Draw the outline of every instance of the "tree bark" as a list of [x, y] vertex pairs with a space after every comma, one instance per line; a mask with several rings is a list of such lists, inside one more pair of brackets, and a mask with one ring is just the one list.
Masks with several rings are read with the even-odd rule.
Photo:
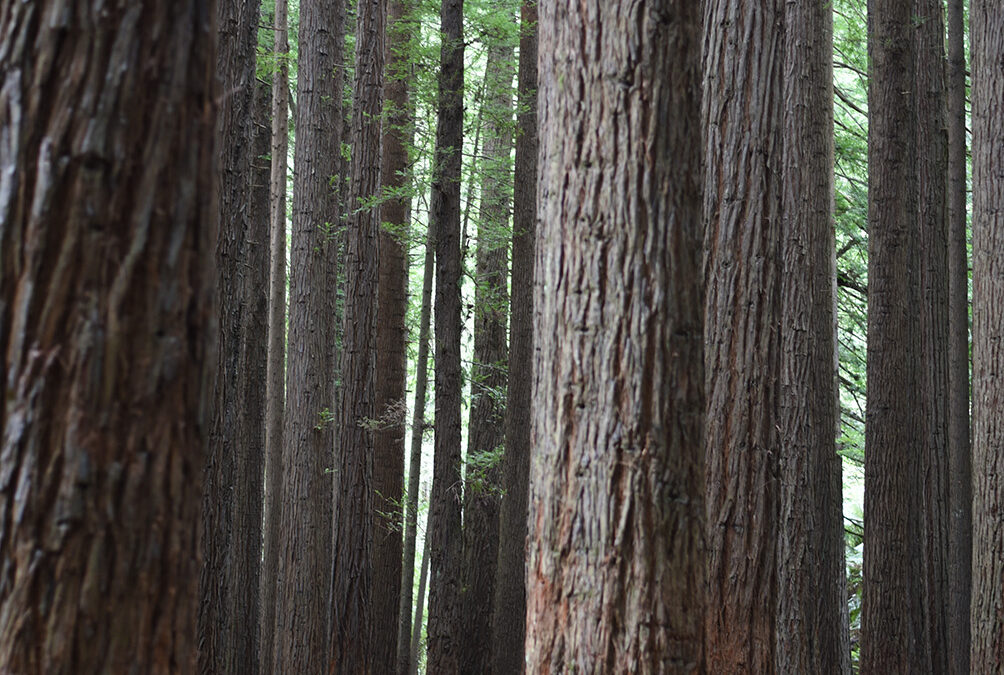
[[491, 620], [493, 611], [499, 528], [499, 452], [504, 446], [504, 425], [506, 402], [499, 393], [506, 389], [508, 365], [507, 332], [509, 303], [508, 290], [508, 231], [512, 189], [513, 69], [514, 45], [506, 44], [506, 38], [493, 37], [489, 45], [485, 72], [487, 95], [485, 101], [484, 179], [481, 190], [475, 277], [474, 355], [471, 378], [472, 386], [464, 497], [464, 520], [462, 578], [462, 624], [464, 632], [461, 657], [461, 671], [475, 675], [491, 674]]
[[535, 0], [526, 0], [522, 6], [518, 87], [519, 109], [514, 178], [514, 214], [512, 247], [510, 353], [505, 426], [505, 446], [501, 468], [502, 498], [500, 508], [494, 615], [492, 622], [492, 670], [499, 675], [509, 673], [518, 675], [524, 671], [524, 653], [526, 606], [526, 554], [531, 412], [532, 399], [534, 259], [537, 197], [537, 5]]
[[737, 3], [730, 0], [714, 0], [705, 4], [704, 117], [706, 128], [704, 217], [706, 225], [705, 244], [705, 363], [707, 402], [706, 435], [706, 469], [709, 564], [706, 632], [709, 672], [774, 673], [776, 616], [778, 611], [776, 542], [778, 530], [778, 403], [780, 298], [782, 69], [784, 5], [778, 0]]
[[254, 132], [252, 100], [255, 78], [255, 48], [261, 1], [221, 0], [217, 6], [218, 37], [217, 70], [222, 93], [217, 129], [219, 141], [219, 240], [217, 251], [219, 302], [219, 352], [215, 391], [215, 408], [210, 440], [203, 506], [203, 565], [200, 583], [200, 673], [257, 673], [258, 579], [259, 547], [247, 545], [260, 541], [260, 514], [256, 526], [246, 508], [261, 501], [260, 475], [264, 428], [262, 415], [250, 416], [249, 411], [262, 403], [256, 384], [248, 381], [258, 364], [249, 363], [245, 345], [252, 330], [253, 310], [246, 273], [251, 269], [253, 244], [249, 239], [251, 223], [251, 169]]
[[986, 0], [973, 0], [970, 11], [972, 69], [973, 177], [973, 470], [973, 562], [971, 627], [972, 633], [971, 665], [974, 672], [1000, 672], [1004, 665], [1004, 617], [1000, 614], [1004, 603], [1004, 579], [1000, 562], [1004, 553], [1004, 525], [999, 517], [1004, 504], [1004, 489], [999, 478], [1004, 470], [1004, 424], [1000, 421], [1004, 396], [1004, 352], [1001, 348], [1002, 330], [1004, 326], [1004, 280], [1000, 273], [1004, 251], [1004, 183], [1001, 179], [999, 164], [1004, 148], [1004, 71], [999, 57], [1004, 50], [1004, 18], [997, 4]]
[[[377, 300], [380, 265], [381, 208], [368, 205], [381, 191], [385, 10], [384, 0], [361, 0], [357, 6], [355, 73], [353, 92], [351, 179], [348, 227], [346, 233], [345, 297], [342, 361], [342, 389], [335, 485], [334, 567], [332, 599], [333, 629], [330, 673], [389, 673], [393, 668], [393, 640], [383, 640], [384, 648], [378, 646], [373, 629], [390, 634], [396, 629], [397, 595], [392, 592], [399, 581], [400, 541], [395, 555], [389, 542], [396, 529], [384, 514], [389, 508], [382, 503], [393, 489], [400, 495], [403, 457], [374, 456], [374, 434], [380, 422], [375, 404], [377, 344]], [[377, 580], [392, 587], [378, 591], [374, 585]], [[383, 560], [374, 554], [381, 543]], [[393, 463], [377, 470], [378, 462]]]
[[338, 209], [337, 180], [341, 141], [342, 54], [344, 41], [344, 3], [340, 0], [302, 0], [300, 10], [298, 83], [292, 231], [290, 264], [286, 423], [283, 436], [283, 499], [272, 673], [322, 673], [328, 666], [330, 580], [332, 569], [332, 480], [328, 472], [334, 468], [333, 448], [335, 299]]
[[533, 445], [530, 493], [534, 519], [528, 547], [527, 668], [528, 672], [645, 673], [705, 672], [703, 628], [704, 582], [702, 299], [700, 275], [701, 191], [700, 122], [700, 6], [693, 2], [592, 0], [580, 3], [543, 3], [540, 9], [540, 234], [537, 263]]
[[[382, 206], [381, 218], [384, 225], [379, 227], [379, 279], [376, 336], [376, 376], [375, 409], [380, 422], [374, 437], [374, 486], [378, 513], [374, 521], [374, 626], [379, 636], [396, 636], [400, 630], [401, 614], [411, 615], [410, 578], [406, 605], [402, 590], [404, 468], [406, 417], [408, 273], [407, 240], [410, 222], [410, 187], [408, 146], [412, 144], [407, 72], [409, 60], [404, 52], [410, 43], [410, 23], [407, 19], [407, 3], [403, 0], [388, 2], [383, 57], [386, 67], [386, 115], [383, 133], [382, 182], [387, 200]], [[397, 642], [393, 639], [381, 639], [375, 644], [374, 671], [390, 675], [397, 667]]]
[[834, 186], [833, 181], [834, 143], [833, 131], [832, 8], [822, 2], [787, 3], [784, 18], [783, 114], [781, 286], [781, 362], [779, 398], [780, 451], [778, 461], [779, 506], [777, 563], [778, 611], [776, 622], [775, 673], [850, 673], [850, 650], [846, 609], [841, 459], [836, 450], [838, 415], [835, 296], [836, 262], [833, 215]]
[[214, 183], [214, 2], [59, 2], [8, 3], [0, 13], [0, 129], [0, 353], [4, 362], [0, 389], [0, 669], [10, 673], [191, 672], [196, 671], [200, 509], [216, 352], [213, 298], [217, 207]]
[[463, 79], [464, 75], [463, 4], [461, 0], [444, 0], [441, 9], [441, 69], [439, 77], [438, 117], [431, 216], [436, 232], [435, 372], [435, 446], [429, 535], [431, 575], [428, 638], [428, 671], [447, 675], [458, 672], [460, 628], [461, 509], [460, 483], [461, 441], [461, 402], [462, 376], [460, 358], [461, 321], [460, 314], [461, 257], [460, 252], [460, 188], [463, 130]]
[[948, 40], [949, 58], [948, 81], [948, 202], [949, 354], [949, 485], [950, 495], [949, 562], [948, 577], [950, 604], [948, 612], [949, 672], [953, 675], [964, 675], [970, 673], [970, 594], [972, 574], [972, 463], [970, 441], [969, 355], [969, 291], [967, 233], [966, 84], [966, 65], [964, 47], [963, 0], [948, 0]]
[[923, 566], [923, 506], [918, 465], [923, 459], [917, 392], [923, 381], [916, 365], [920, 362], [918, 265], [917, 124], [913, 6], [912, 0], [869, 0], [869, 52], [872, 68], [869, 90], [869, 226], [867, 399], [864, 517], [865, 536], [861, 655], [861, 673], [905, 673], [932, 672], [925, 633]]
[[923, 595], [925, 607], [925, 631], [930, 660], [930, 672], [947, 673], [949, 666], [948, 621], [949, 600], [948, 583], [949, 475], [949, 305], [947, 191], [947, 135], [945, 73], [945, 30], [941, 0], [916, 0], [913, 15], [916, 38], [915, 86], [917, 113], [917, 169], [919, 282], [920, 361], [922, 372], [920, 431], [923, 435], [923, 457], [920, 476], [923, 502]]
[[270, 265], [267, 368], [266, 377], [266, 429], [263, 556], [261, 578], [261, 662], [267, 670], [273, 664], [276, 597], [282, 505], [283, 466], [282, 461], [285, 390], [286, 292], [286, 206], [288, 135], [289, 130], [288, 7], [287, 0], [276, 0], [274, 53], [277, 64], [272, 83], [272, 123], [270, 205]]
[[425, 594], [427, 585], [429, 568], [429, 540], [428, 533], [424, 541], [419, 583], [415, 613], [415, 618], [410, 649], [410, 661], [408, 672], [412, 675], [417, 675], [418, 669], [418, 656], [420, 648], [422, 623], [425, 604]]

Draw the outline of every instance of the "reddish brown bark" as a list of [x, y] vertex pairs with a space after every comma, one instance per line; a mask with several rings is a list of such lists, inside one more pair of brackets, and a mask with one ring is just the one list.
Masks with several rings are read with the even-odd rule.
[[213, 89], [214, 3], [184, 1], [61, 3], [45, 1], [7, 4], [0, 13], [0, 55], [0, 167], [0, 353], [3, 358], [0, 469], [0, 668], [10, 673], [196, 672], [200, 502], [216, 351], [212, 299], [216, 212], [213, 166], [216, 93]]

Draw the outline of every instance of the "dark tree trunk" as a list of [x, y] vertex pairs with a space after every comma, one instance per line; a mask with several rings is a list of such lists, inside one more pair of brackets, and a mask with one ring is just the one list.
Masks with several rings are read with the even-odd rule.
[[921, 397], [920, 430], [923, 435], [923, 457], [919, 475], [923, 502], [923, 588], [926, 648], [930, 656], [930, 673], [947, 673], [949, 660], [948, 624], [949, 450], [949, 305], [947, 191], [947, 137], [943, 0], [916, 0], [913, 15], [916, 38], [915, 84], [917, 124], [918, 266], [920, 337]]
[[374, 521], [374, 564], [373, 595], [375, 632], [381, 637], [374, 646], [374, 671], [391, 675], [397, 667], [397, 640], [401, 613], [411, 615], [411, 582], [409, 578], [407, 604], [402, 595], [402, 508], [406, 415], [408, 272], [407, 241], [410, 217], [410, 187], [408, 147], [411, 143], [406, 50], [410, 41], [405, 0], [393, 0], [388, 3], [383, 46], [387, 73], [385, 88], [388, 112], [383, 131], [382, 180], [384, 192], [394, 196], [382, 205], [379, 249], [378, 312], [376, 330], [376, 413], [380, 421], [374, 440], [374, 488], [378, 514]]
[[971, 666], [974, 673], [995, 673], [1004, 670], [1004, 582], [1001, 560], [1004, 556], [1004, 524], [1000, 516], [1004, 506], [1004, 486], [999, 478], [1004, 472], [1004, 425], [1001, 421], [1004, 397], [1004, 352], [1000, 346], [1004, 321], [1004, 278], [1000, 274], [1004, 253], [1004, 183], [1000, 175], [1000, 159], [1004, 153], [1004, 74], [1000, 59], [1004, 49], [1004, 17], [997, 2], [973, 0], [970, 11], [973, 85], [972, 91], [973, 155], [973, 476], [973, 559], [971, 628], [972, 632]]
[[344, 39], [344, 3], [340, 0], [302, 0], [300, 10], [298, 84], [292, 232], [290, 264], [287, 393], [283, 457], [283, 496], [272, 673], [322, 673], [328, 664], [330, 583], [332, 566], [332, 490], [334, 393], [333, 389], [337, 242], [334, 232], [339, 220], [337, 181], [341, 139], [342, 56]]
[[917, 124], [914, 70], [915, 48], [912, 0], [870, 0], [869, 5], [869, 52], [872, 68], [869, 90], [869, 229], [867, 395], [865, 493], [865, 537], [861, 656], [861, 673], [908, 673], [931, 672], [925, 629], [924, 607], [922, 499], [919, 466], [924, 456], [917, 396], [924, 377], [917, 371], [920, 356], [918, 267]]
[[505, 428], [505, 446], [500, 473], [502, 493], [500, 512], [494, 612], [492, 623], [492, 669], [497, 675], [522, 673], [524, 667], [525, 616], [525, 551], [527, 528], [533, 350], [533, 297], [537, 188], [537, 6], [534, 0], [526, 0], [522, 6], [518, 85], [520, 102], [514, 176], [514, 212], [512, 250], [510, 351]]
[[196, 672], [197, 636], [200, 504], [216, 353], [212, 299], [217, 208], [214, 185], [214, 3], [185, 1], [7, 3], [0, 12], [0, 129], [0, 351], [2, 362], [0, 421], [0, 670], [13, 673]]
[[832, 213], [834, 144], [833, 133], [832, 8], [822, 2], [786, 4], [783, 81], [783, 154], [781, 292], [781, 361], [779, 399], [780, 448], [778, 477], [779, 503], [777, 566], [778, 612], [776, 621], [775, 672], [782, 673], [850, 674], [850, 652], [846, 608], [841, 460], [836, 451], [839, 406], [836, 386], [835, 247]]
[[266, 671], [273, 666], [273, 658], [276, 598], [282, 504], [283, 467], [282, 462], [285, 386], [286, 296], [286, 203], [289, 118], [288, 57], [288, 6], [286, 0], [275, 0], [275, 35], [274, 52], [277, 62], [272, 84], [272, 125], [270, 203], [270, 262], [267, 371], [266, 376], [266, 428], [263, 556], [261, 578], [261, 663]]
[[[260, 403], [249, 368], [256, 369], [244, 347], [252, 330], [253, 309], [248, 276], [253, 257], [249, 231], [253, 218], [250, 187], [254, 125], [252, 98], [255, 80], [255, 51], [260, 1], [221, 0], [218, 4], [218, 35], [217, 72], [222, 93], [218, 121], [219, 239], [217, 250], [219, 305], [219, 351], [214, 410], [206, 472], [203, 506], [203, 565], [200, 583], [200, 673], [257, 673], [258, 580], [259, 547], [245, 544], [260, 541], [260, 515], [255, 532], [240, 532], [241, 528], [253, 527], [245, 511], [250, 503], [260, 504], [261, 486], [249, 486], [248, 475], [257, 469], [254, 479], [260, 482], [264, 430], [262, 414], [252, 417], [249, 410]], [[250, 392], [254, 401], [245, 400]]]
[[[375, 620], [382, 635], [391, 635], [396, 628], [397, 595], [392, 593], [399, 581], [400, 540], [395, 554], [389, 541], [397, 530], [384, 514], [392, 508], [383, 503], [393, 489], [400, 495], [402, 457], [374, 456], [374, 431], [380, 423], [375, 406], [376, 373], [377, 302], [380, 254], [381, 209], [366, 206], [381, 190], [385, 11], [384, 0], [361, 0], [357, 5], [355, 69], [352, 124], [351, 184], [346, 249], [341, 411], [339, 421], [338, 456], [335, 465], [335, 507], [333, 588], [332, 593], [333, 629], [330, 673], [390, 673], [393, 668], [394, 640], [375, 640]], [[383, 554], [397, 560], [375, 558], [377, 545], [384, 544]], [[395, 462], [392, 466], [375, 467], [378, 462]], [[391, 586], [377, 591], [375, 581]], [[381, 484], [374, 483], [377, 474], [385, 481]]]
[[966, 65], [964, 47], [963, 0], [948, 0], [948, 45], [949, 51], [948, 88], [948, 242], [949, 312], [949, 488], [950, 492], [949, 547], [949, 673], [963, 675], [970, 673], [970, 593], [972, 574], [972, 504], [969, 377], [969, 290], [967, 238], [967, 184], [965, 99], [966, 95]]
[[485, 168], [481, 192], [475, 281], [474, 356], [471, 375], [472, 387], [464, 498], [464, 519], [462, 581], [462, 624], [464, 633], [460, 671], [474, 675], [491, 673], [491, 631], [499, 526], [499, 451], [504, 447], [504, 425], [506, 402], [500, 395], [507, 387], [508, 249], [507, 236], [512, 195], [513, 71], [514, 45], [502, 43], [489, 45], [485, 75], [488, 94], [484, 102], [486, 124], [484, 146]]
[[540, 25], [540, 186], [535, 391], [531, 485], [533, 512], [528, 561], [527, 672], [704, 673], [704, 530], [702, 316], [700, 271], [701, 191], [700, 122], [700, 8], [698, 3], [593, 0], [580, 3], [542, 3]]
[[445, 675], [458, 672], [460, 627], [461, 513], [461, 402], [462, 376], [460, 358], [461, 319], [460, 304], [461, 257], [460, 252], [460, 187], [463, 128], [463, 4], [461, 0], [444, 0], [441, 9], [442, 39], [437, 131], [431, 219], [436, 231], [435, 359], [435, 448], [429, 533], [431, 574], [428, 637], [428, 671]]
[[410, 663], [407, 671], [412, 675], [417, 675], [418, 669], [418, 657], [420, 649], [421, 633], [429, 568], [429, 544], [430, 540], [427, 535], [424, 541], [419, 583], [415, 611], [415, 617], [410, 646]]
[[704, 120], [706, 126], [705, 177], [705, 371], [707, 379], [706, 470], [709, 562], [706, 636], [709, 672], [773, 673], [775, 665], [775, 632], [778, 607], [776, 545], [778, 526], [778, 410], [781, 210], [783, 5], [779, 0], [737, 3], [729, 0], [712, 0], [705, 5]]

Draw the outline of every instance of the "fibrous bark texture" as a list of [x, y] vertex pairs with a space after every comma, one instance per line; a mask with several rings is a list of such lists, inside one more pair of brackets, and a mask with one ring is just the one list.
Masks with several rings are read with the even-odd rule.
[[[365, 204], [380, 192], [382, 161], [381, 115], [383, 104], [385, 9], [383, 0], [361, 0], [357, 6], [355, 73], [353, 101], [351, 179], [346, 255], [341, 408], [338, 432], [338, 455], [335, 465], [334, 573], [331, 606], [333, 613], [331, 667], [332, 673], [390, 673], [393, 667], [394, 641], [374, 641], [374, 620], [381, 619], [380, 634], [392, 634], [396, 627], [397, 596], [390, 593], [399, 581], [400, 535], [395, 561], [374, 558], [375, 540], [385, 546], [384, 555], [392, 555], [388, 541], [396, 531], [393, 522], [387, 522], [386, 509], [381, 502], [390, 494], [375, 492], [376, 461], [390, 462], [390, 456], [374, 457], [374, 430], [380, 423], [375, 413], [376, 329], [379, 262], [380, 209]], [[381, 466], [382, 478], [392, 480], [378, 487], [399, 492], [402, 458], [396, 457], [394, 466]], [[378, 593], [374, 586], [375, 579], [392, 587]]]
[[700, 97], [700, 7], [696, 2], [590, 0], [578, 3], [543, 3], [540, 7], [540, 193], [537, 265], [533, 439], [527, 602], [527, 671], [535, 673], [704, 673], [704, 540], [702, 297], [700, 275], [701, 219]]
[[850, 673], [850, 652], [846, 608], [841, 460], [836, 451], [838, 424], [834, 228], [832, 219], [834, 142], [833, 137], [832, 8], [821, 1], [786, 4], [783, 79], [783, 169], [781, 247], [781, 360], [778, 419], [780, 443], [778, 478], [779, 494], [775, 671], [779, 673]]
[[963, 0], [949, 0], [948, 5], [948, 192], [949, 364], [949, 484], [950, 498], [948, 583], [949, 587], [949, 672], [953, 675], [964, 675], [970, 672], [970, 595], [972, 572], [972, 505], [969, 376], [969, 286], [967, 230], [966, 89], [966, 73]]
[[918, 367], [920, 346], [918, 312], [918, 219], [915, 81], [914, 76], [915, 42], [913, 32], [913, 0], [870, 0], [869, 5], [869, 52], [872, 68], [869, 90], [869, 251], [866, 455], [865, 478], [865, 536], [861, 660], [862, 673], [903, 673], [930, 672], [924, 627], [923, 532], [920, 468], [923, 454], [917, 393], [922, 381]]
[[266, 241], [252, 242], [251, 166], [254, 135], [252, 96], [255, 83], [255, 48], [261, 1], [220, 0], [217, 13], [218, 29], [217, 73], [222, 92], [217, 130], [219, 157], [219, 238], [217, 246], [219, 308], [219, 352], [215, 391], [215, 404], [206, 473], [203, 507], [203, 565], [200, 583], [200, 673], [257, 673], [258, 664], [258, 578], [260, 551], [261, 468], [264, 439], [263, 392], [260, 387], [259, 364], [248, 360], [259, 355], [245, 348], [264, 317], [256, 317], [251, 294], [259, 291], [251, 285], [253, 248], [266, 246]]
[[462, 377], [460, 358], [461, 319], [460, 306], [461, 259], [460, 250], [460, 185], [463, 127], [463, 0], [444, 0], [441, 9], [441, 68], [439, 76], [438, 118], [431, 218], [435, 228], [436, 258], [435, 337], [435, 421], [434, 464], [429, 523], [431, 577], [428, 628], [428, 671], [449, 675], [459, 670], [461, 536], [461, 399]]
[[523, 672], [526, 604], [525, 588], [526, 552], [533, 354], [533, 298], [537, 187], [537, 6], [535, 0], [528, 0], [522, 4], [518, 85], [519, 111], [515, 158], [511, 288], [510, 356], [505, 425], [505, 445], [501, 468], [502, 500], [500, 506], [497, 567], [492, 626], [492, 670], [497, 674], [509, 673], [517, 675]]
[[1004, 602], [1004, 522], [1000, 519], [1004, 504], [1004, 485], [999, 478], [1004, 472], [1004, 352], [1001, 347], [1004, 330], [1004, 278], [1001, 274], [1004, 252], [1004, 184], [1000, 172], [1000, 159], [1004, 154], [1004, 66], [1000, 60], [1004, 49], [1004, 15], [997, 4], [988, 0], [973, 0], [970, 11], [973, 85], [973, 377], [973, 562], [971, 623], [972, 631], [971, 667], [973, 672], [988, 673], [1004, 670], [1004, 618], [1001, 613]]
[[0, 667], [5, 673], [196, 672], [200, 504], [216, 353], [212, 299], [216, 214], [213, 164], [216, 93], [213, 89], [215, 3], [188, 1], [6, 3], [0, 11], [0, 348], [3, 364], [0, 386]]
[[512, 189], [512, 165], [511, 161], [513, 126], [513, 45], [496, 38], [499, 44], [489, 44], [485, 75], [488, 95], [485, 101], [484, 180], [481, 191], [475, 282], [474, 361], [472, 365], [472, 388], [464, 499], [464, 519], [462, 581], [462, 622], [464, 633], [460, 671], [474, 675], [491, 673], [491, 631], [499, 526], [499, 451], [504, 447], [504, 425], [506, 402], [500, 393], [505, 390], [507, 381], [508, 255], [508, 230]]
[[287, 393], [283, 456], [283, 496], [272, 673], [323, 673], [328, 665], [330, 583], [332, 570], [332, 482], [333, 456], [335, 299], [337, 242], [334, 232], [338, 221], [337, 176], [340, 148], [344, 6], [342, 0], [302, 0], [300, 10], [298, 83], [293, 210], [290, 264]]
[[[408, 146], [411, 142], [407, 70], [410, 21], [406, 21], [407, 3], [402, 0], [391, 0], [386, 9], [385, 36], [381, 38], [386, 74], [384, 89], [386, 98], [381, 165], [383, 192], [390, 198], [381, 206], [379, 228], [379, 273], [377, 297], [375, 407], [379, 422], [374, 439], [374, 484], [377, 515], [374, 521], [374, 562], [373, 595], [375, 632], [382, 637], [374, 646], [374, 671], [391, 675], [397, 666], [397, 643], [401, 614], [410, 616], [412, 582], [408, 578], [406, 603], [403, 597], [402, 552], [403, 543], [402, 500], [404, 496], [404, 464], [407, 409], [406, 398], [407, 358], [408, 259], [406, 247], [410, 216], [410, 191]], [[413, 571], [414, 545], [412, 541], [412, 562], [408, 567]]]
[[705, 242], [705, 372], [707, 377], [706, 468], [709, 567], [706, 637], [710, 672], [771, 673], [775, 665], [775, 620], [778, 604], [776, 549], [778, 508], [778, 404], [780, 296], [781, 124], [782, 69], [784, 5], [778, 0], [743, 2], [713, 0], [705, 4], [704, 91], [703, 118], [706, 125], [704, 217], [706, 225]]
[[919, 478], [923, 503], [923, 594], [926, 639], [930, 656], [929, 672], [946, 673], [949, 664], [948, 626], [949, 595], [948, 591], [949, 465], [949, 302], [947, 192], [947, 137], [945, 71], [945, 30], [941, 0], [915, 0], [913, 18], [916, 40], [915, 83], [917, 130], [918, 260], [918, 287], [920, 331], [921, 401], [920, 427], [923, 452]]
[[263, 555], [261, 573], [261, 609], [260, 662], [266, 671], [273, 665], [276, 589], [282, 507], [283, 466], [282, 460], [285, 395], [286, 289], [286, 205], [288, 134], [289, 128], [288, 5], [286, 0], [276, 0], [274, 53], [277, 67], [273, 74], [272, 92], [270, 209], [270, 256], [267, 365], [266, 372], [266, 415]]

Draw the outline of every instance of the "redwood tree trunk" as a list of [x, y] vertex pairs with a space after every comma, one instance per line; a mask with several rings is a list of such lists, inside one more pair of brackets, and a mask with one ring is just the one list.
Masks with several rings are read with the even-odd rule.
[[923, 379], [917, 369], [920, 357], [918, 264], [917, 123], [914, 70], [915, 53], [913, 0], [870, 0], [869, 5], [869, 52], [872, 68], [869, 90], [869, 227], [867, 401], [865, 485], [864, 501], [865, 535], [861, 657], [862, 673], [909, 673], [932, 672], [926, 645], [924, 607], [922, 494], [918, 467], [924, 457], [917, 397]]
[[973, 516], [972, 641], [971, 664], [974, 673], [1000, 672], [1004, 666], [1004, 617], [1000, 614], [1004, 601], [1004, 524], [1000, 517], [1004, 504], [1004, 486], [999, 478], [1004, 472], [1004, 424], [1001, 419], [1004, 399], [1004, 351], [1000, 348], [1004, 323], [1004, 280], [1000, 273], [1004, 251], [1004, 183], [1000, 175], [1000, 159], [1004, 151], [1004, 74], [999, 56], [1004, 52], [1004, 17], [997, 3], [986, 0], [973, 0], [970, 11], [973, 79], [973, 360], [973, 467]]
[[[400, 494], [401, 457], [374, 456], [374, 428], [378, 425], [375, 396], [377, 298], [380, 261], [380, 209], [364, 204], [380, 193], [382, 160], [381, 116], [383, 103], [385, 12], [383, 0], [361, 0], [357, 6], [355, 69], [352, 124], [351, 184], [346, 246], [344, 324], [341, 368], [342, 386], [335, 479], [334, 561], [332, 599], [332, 648], [330, 673], [388, 673], [393, 669], [394, 640], [375, 640], [375, 619], [381, 633], [391, 635], [396, 628], [397, 596], [391, 593], [399, 581], [400, 548], [395, 561], [375, 558], [374, 549], [382, 543], [385, 557], [393, 552], [386, 550], [396, 529], [381, 513], [388, 509], [377, 500], [388, 498], [390, 492], [373, 492], [382, 488]], [[376, 468], [375, 463], [395, 461], [395, 465]], [[374, 475], [379, 475], [389, 483], [375, 484]], [[376, 590], [375, 580], [392, 587]]]
[[780, 506], [777, 559], [778, 613], [776, 622], [775, 669], [777, 673], [850, 673], [850, 645], [845, 615], [846, 597], [841, 460], [836, 450], [839, 408], [836, 383], [835, 250], [833, 215], [833, 129], [832, 8], [823, 2], [786, 4], [783, 81], [783, 173], [781, 287], [781, 362], [779, 400], [780, 449], [778, 477]]
[[492, 668], [494, 673], [519, 675], [524, 669], [525, 617], [526, 613], [525, 570], [529, 470], [533, 349], [533, 298], [537, 187], [537, 8], [536, 1], [527, 0], [522, 6], [518, 85], [520, 101], [514, 175], [514, 205], [512, 249], [510, 351], [505, 428], [505, 446], [500, 473], [502, 493], [499, 521], [498, 554], [492, 626]]
[[778, 0], [761, 0], [739, 3], [728, 0], [711, 0], [705, 5], [704, 120], [706, 125], [705, 176], [705, 371], [707, 379], [706, 469], [709, 563], [706, 637], [710, 672], [772, 673], [775, 666], [775, 624], [778, 605], [776, 546], [778, 527], [778, 404], [780, 297], [780, 265], [782, 73], [784, 4]]
[[465, 483], [462, 582], [462, 623], [464, 633], [460, 671], [474, 675], [491, 673], [491, 627], [499, 533], [498, 452], [504, 445], [504, 425], [506, 402], [498, 393], [506, 389], [508, 358], [507, 342], [508, 294], [508, 243], [504, 233], [508, 230], [512, 179], [512, 118], [513, 46], [505, 44], [505, 38], [493, 38], [498, 44], [489, 44], [485, 76], [488, 95], [483, 104], [486, 122], [484, 146], [485, 176], [481, 191], [475, 282], [474, 355], [471, 374], [472, 389]]
[[537, 673], [678, 673], [704, 672], [704, 538], [702, 298], [700, 277], [701, 191], [700, 122], [700, 7], [694, 2], [589, 0], [579, 3], [543, 3], [540, 8], [540, 186], [536, 343], [531, 491], [532, 517], [528, 562], [527, 671]]
[[263, 557], [261, 575], [261, 663], [267, 671], [273, 665], [275, 614], [282, 504], [283, 467], [282, 460], [285, 394], [286, 290], [286, 210], [289, 88], [288, 79], [288, 6], [286, 0], [275, 0], [275, 36], [274, 51], [277, 61], [272, 83], [272, 123], [270, 205], [270, 262], [267, 371], [266, 376], [266, 425]]
[[447, 675], [458, 672], [460, 644], [461, 497], [460, 492], [462, 372], [460, 358], [461, 319], [460, 304], [461, 261], [460, 246], [460, 187], [463, 129], [463, 0], [443, 0], [441, 11], [442, 38], [436, 147], [431, 219], [436, 230], [435, 371], [435, 443], [433, 480], [430, 501], [431, 575], [428, 629], [428, 671]]
[[298, 85], [292, 231], [290, 264], [286, 423], [283, 435], [283, 496], [272, 673], [321, 673], [328, 665], [330, 583], [332, 567], [332, 485], [334, 393], [333, 389], [337, 242], [334, 227], [338, 222], [337, 176], [341, 142], [341, 114], [344, 7], [342, 0], [302, 0], [300, 8]]
[[185, 1], [7, 3], [0, 13], [0, 80], [0, 168], [0, 351], [2, 362], [0, 426], [0, 670], [13, 673], [196, 672], [200, 502], [216, 352], [212, 301], [216, 231], [213, 63], [215, 3]]
[[219, 357], [203, 506], [203, 564], [200, 587], [200, 673], [257, 673], [258, 585], [262, 454], [264, 441], [263, 394], [255, 379], [259, 364], [249, 362], [245, 345], [256, 328], [253, 305], [247, 275], [253, 264], [250, 230], [254, 217], [251, 200], [251, 174], [254, 127], [252, 96], [255, 83], [255, 51], [261, 1], [220, 0], [218, 7], [218, 35], [217, 72], [222, 92], [218, 122], [219, 238], [217, 249], [219, 308]]
[[948, 190], [949, 366], [950, 409], [949, 414], [949, 485], [950, 494], [949, 561], [949, 673], [963, 675], [970, 673], [970, 594], [972, 574], [972, 488], [970, 435], [969, 360], [969, 289], [967, 237], [966, 86], [966, 66], [964, 44], [963, 0], [948, 1]]

